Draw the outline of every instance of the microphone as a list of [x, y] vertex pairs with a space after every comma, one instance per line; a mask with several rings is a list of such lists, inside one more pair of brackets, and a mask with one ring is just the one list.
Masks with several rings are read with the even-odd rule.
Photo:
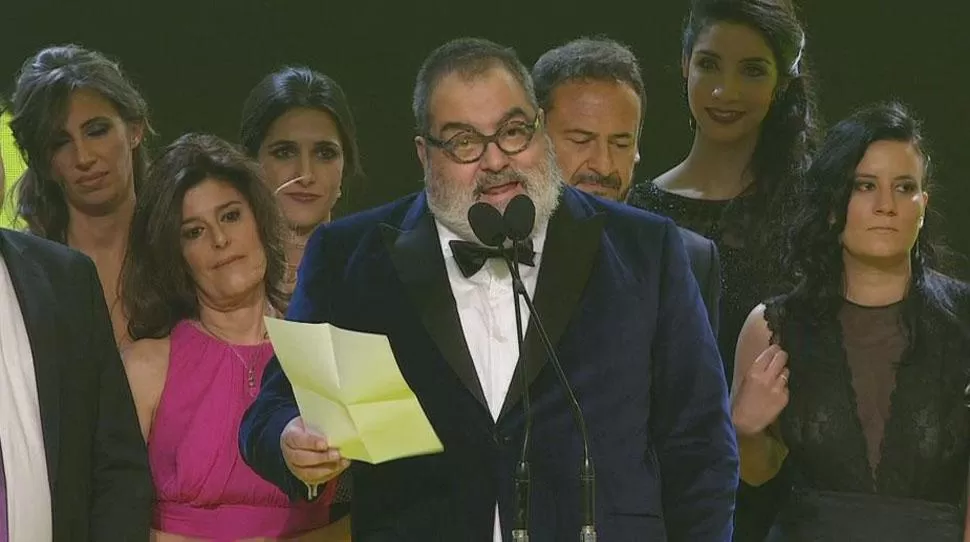
[[516, 244], [523, 241], [529, 237], [533, 231], [535, 219], [536, 211], [534, 204], [530, 198], [523, 194], [519, 194], [510, 200], [506, 207], [504, 214], [502, 218], [506, 235]]
[[478, 202], [471, 206], [468, 212], [468, 220], [473, 232], [485, 246], [501, 248], [507, 237], [502, 216], [496, 208], [484, 202]]
[[[523, 390], [523, 405], [525, 420], [524, 433], [519, 462], [517, 463], [514, 474], [514, 511], [512, 533], [512, 542], [529, 542], [528, 532], [531, 476], [528, 460], [528, 448], [530, 440], [531, 414], [528, 389]], [[478, 202], [469, 209], [468, 218], [471, 228], [480, 241], [487, 246], [502, 248], [507, 237], [505, 224], [502, 216], [496, 208], [484, 202]], [[514, 279], [517, 275], [517, 266], [513, 266], [512, 261], [506, 256], [504, 258], [513, 276], [513, 294], [519, 357], [523, 359], [523, 364], [528, 362], [522, 356], [524, 345], [524, 335], [518, 291], [521, 281]], [[517, 248], [514, 244], [515, 257], [518, 258]]]
[[[580, 536], [581, 542], [596, 542], [595, 519], [595, 478], [593, 464], [589, 449], [589, 439], [581, 409], [562, 367], [554, 347], [546, 332], [532, 300], [522, 282], [517, 263], [507, 260], [513, 279], [514, 288], [517, 294], [523, 296], [550, 361], [567, 396], [575, 422], [581, 434], [583, 442], [583, 460], [580, 471], [581, 491], [583, 521]], [[530, 236], [534, 227], [535, 215], [535, 206], [531, 199], [524, 194], [518, 194], [508, 203], [504, 214], [505, 232], [512, 241], [517, 256], [518, 244]], [[530, 420], [527, 417], [526, 434], [527, 439]], [[523, 444], [523, 450], [528, 445], [526, 440]]]

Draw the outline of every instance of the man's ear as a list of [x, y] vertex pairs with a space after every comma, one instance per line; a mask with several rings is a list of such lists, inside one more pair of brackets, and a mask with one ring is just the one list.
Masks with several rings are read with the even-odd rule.
[[426, 170], [428, 165], [427, 163], [427, 144], [425, 140], [422, 136], [415, 136], [414, 141], [417, 155], [422, 167], [422, 170]]

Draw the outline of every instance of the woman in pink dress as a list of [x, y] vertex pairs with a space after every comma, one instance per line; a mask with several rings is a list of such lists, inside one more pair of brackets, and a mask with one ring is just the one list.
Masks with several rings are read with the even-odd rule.
[[157, 496], [153, 523], [154, 539], [160, 542], [262, 540], [338, 540], [328, 527], [335, 483], [323, 487], [321, 498], [311, 503], [292, 502], [280, 490], [254, 473], [239, 456], [237, 434], [241, 418], [257, 394], [262, 372], [273, 354], [264, 326], [264, 315], [286, 302], [280, 286], [286, 269], [281, 239], [282, 223], [274, 197], [261, 179], [258, 166], [229, 144], [211, 135], [187, 135], [174, 142], [152, 166], [134, 215], [123, 276], [124, 303], [130, 319], [129, 330], [136, 341], [123, 353], [149, 455]]

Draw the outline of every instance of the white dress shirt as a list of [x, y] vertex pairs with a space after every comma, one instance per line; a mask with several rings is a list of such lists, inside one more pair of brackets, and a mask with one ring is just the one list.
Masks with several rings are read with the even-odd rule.
[[21, 309], [5, 262], [0, 257], [0, 444], [3, 448], [3, 465], [6, 481], [8, 532], [9, 542], [47, 542], [52, 540], [52, 518], [50, 492], [33, 357]]
[[[519, 347], [514, 310], [513, 290], [511, 276], [505, 262], [498, 258], [490, 258], [477, 273], [467, 278], [460, 272], [449, 245], [449, 241], [462, 239], [457, 234], [436, 220], [438, 234], [449, 280], [466, 342], [493, 419], [497, 420], [503, 406], [517, 364]], [[522, 281], [531, 298], [534, 294], [545, 236], [547, 223], [537, 224], [532, 236], [535, 267], [519, 265]], [[498, 506], [496, 502], [494, 522], [494, 542], [502, 542]], [[529, 311], [524, 301], [519, 301], [524, 334], [529, 322]]]

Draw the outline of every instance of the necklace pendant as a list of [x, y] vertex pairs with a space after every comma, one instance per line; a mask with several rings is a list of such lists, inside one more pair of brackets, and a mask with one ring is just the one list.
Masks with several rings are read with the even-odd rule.
[[256, 387], [255, 370], [254, 366], [248, 369], [247, 379], [249, 390], [251, 396], [255, 397], [257, 389]]

